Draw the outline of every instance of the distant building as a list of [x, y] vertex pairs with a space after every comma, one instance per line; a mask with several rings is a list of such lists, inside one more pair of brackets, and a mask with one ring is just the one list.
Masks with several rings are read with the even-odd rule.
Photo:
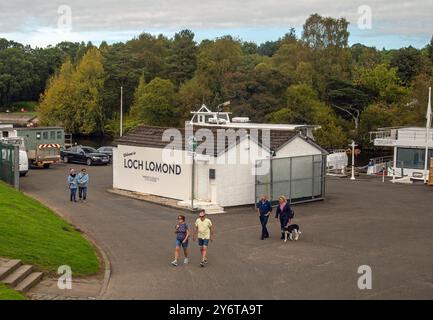
[[404, 127], [400, 128], [384, 128], [374, 132], [371, 132], [371, 139], [377, 147], [389, 147], [393, 149], [393, 161], [389, 162], [387, 170], [390, 176], [401, 177], [407, 176], [416, 179], [422, 180], [428, 172], [424, 172], [425, 165], [426, 145], [428, 142], [429, 146], [429, 152], [428, 159], [433, 158], [433, 132], [432, 130], [427, 138], [427, 129], [424, 127]]
[[11, 124], [13, 124], [19, 126], [25, 126], [30, 127], [37, 126], [38, 122], [38, 120], [37, 115], [25, 113], [0, 113], [0, 123]]

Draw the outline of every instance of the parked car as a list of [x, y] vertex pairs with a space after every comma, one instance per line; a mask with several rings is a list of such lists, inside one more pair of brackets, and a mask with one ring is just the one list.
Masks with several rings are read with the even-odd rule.
[[110, 163], [112, 162], [113, 152], [113, 147], [111, 146], [103, 146], [98, 149], [97, 150], [97, 151], [106, 155], [109, 156], [110, 162]]
[[103, 164], [107, 165], [109, 162], [109, 157], [106, 155], [97, 151], [97, 150], [91, 147], [81, 146], [74, 146], [66, 150], [61, 151], [61, 159], [66, 163], [84, 163], [90, 166], [96, 164]]

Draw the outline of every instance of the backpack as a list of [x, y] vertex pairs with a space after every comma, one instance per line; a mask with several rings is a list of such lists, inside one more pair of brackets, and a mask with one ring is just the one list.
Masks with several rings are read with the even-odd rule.
[[294, 210], [290, 207], [289, 219], [293, 219], [295, 215], [295, 214]]

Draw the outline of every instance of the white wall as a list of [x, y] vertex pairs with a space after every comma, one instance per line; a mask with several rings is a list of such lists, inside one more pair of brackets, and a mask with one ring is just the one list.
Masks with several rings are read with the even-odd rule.
[[[215, 182], [216, 190], [216, 199], [211, 199], [223, 207], [253, 204], [255, 201], [255, 178], [254, 171], [256, 159], [261, 159], [269, 155], [268, 153], [258, 146], [255, 142], [245, 139], [236, 146], [228, 150], [227, 154], [221, 156], [218, 158], [225, 157], [232, 157], [236, 160], [236, 164], [225, 164], [227, 165], [217, 164], [210, 167], [216, 168], [216, 178]], [[253, 151], [249, 158], [249, 163], [242, 165], [240, 152], [249, 152], [250, 144], [254, 144], [254, 148], [261, 149], [263, 157]]]
[[321, 155], [322, 151], [313, 145], [309, 143], [300, 137], [295, 137], [292, 141], [287, 144], [281, 149], [278, 151], [275, 158], [295, 157], [300, 156]]
[[[163, 149], [138, 147], [132, 146], [123, 146], [121, 145], [113, 149], [113, 187], [119, 189], [133, 191], [147, 194], [151, 194], [181, 200], [186, 200], [190, 198], [191, 190], [191, 164], [186, 164], [184, 160], [185, 152], [178, 150], [174, 150], [173, 154], [180, 160], [171, 162], [163, 161]], [[179, 174], [150, 171], [152, 167], [151, 163], [177, 165], [180, 170]], [[128, 168], [132, 161], [137, 167]], [[138, 167], [141, 162], [144, 165]]]

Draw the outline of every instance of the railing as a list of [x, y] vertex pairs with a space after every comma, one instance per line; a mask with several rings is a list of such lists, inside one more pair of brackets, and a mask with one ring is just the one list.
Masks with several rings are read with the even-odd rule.
[[395, 130], [385, 130], [381, 131], [378, 131], [370, 132], [370, 142], [374, 142], [374, 140], [379, 139], [385, 139], [396, 140], [397, 138], [397, 131]]

